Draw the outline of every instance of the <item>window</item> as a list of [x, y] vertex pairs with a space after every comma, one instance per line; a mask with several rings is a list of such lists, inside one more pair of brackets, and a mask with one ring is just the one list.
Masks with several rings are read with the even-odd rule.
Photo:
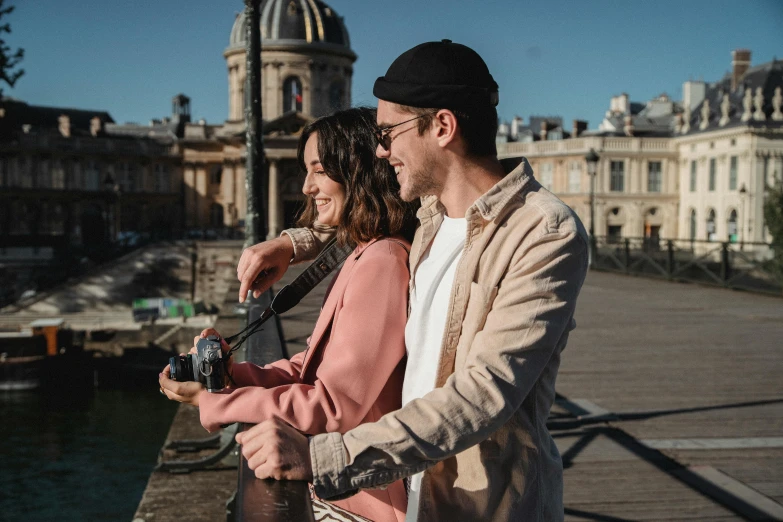
[[50, 161], [46, 158], [40, 158], [37, 164], [37, 169], [34, 170], [35, 176], [34, 186], [37, 188], [52, 188], [52, 178], [50, 168]]
[[659, 161], [652, 161], [648, 163], [648, 184], [647, 191], [652, 193], [656, 193], [661, 192], [662, 182], [662, 163]]
[[160, 164], [156, 164], [154, 168], [154, 191], [158, 193], [171, 193], [171, 180], [168, 165]]
[[569, 174], [568, 178], [569, 190], [570, 193], [577, 193], [581, 192], [581, 163], [577, 161], [571, 161], [569, 167]]
[[695, 192], [697, 184], [697, 164], [696, 160], [692, 160], [690, 166], [690, 179], [689, 188], [690, 192]]
[[60, 204], [54, 204], [45, 202], [40, 205], [39, 226], [38, 234], [45, 235], [64, 235], [64, 215], [63, 206]]
[[732, 209], [730, 213], [727, 225], [728, 240], [732, 243], [736, 243], [738, 238], [737, 219], [737, 210]]
[[329, 90], [329, 100], [330, 108], [334, 110], [342, 109], [344, 106], [344, 91], [343, 86], [341, 81], [335, 81], [331, 83]]
[[63, 165], [61, 160], [52, 160], [51, 174], [51, 178], [52, 188], [57, 189], [65, 189], [65, 174]]
[[294, 111], [301, 112], [303, 99], [302, 94], [302, 85], [300, 79], [292, 76], [287, 78], [284, 82], [283, 87], [283, 113]]
[[138, 164], [127, 162], [120, 162], [115, 170], [115, 181], [123, 192], [137, 192], [141, 190], [140, 181], [140, 169]]
[[716, 187], [716, 158], [711, 158], [709, 162], [709, 185], [708, 190], [711, 192], [715, 191]]
[[738, 160], [738, 156], [731, 156], [730, 160], [729, 177], [729, 190], [737, 190], [737, 180]]
[[7, 158], [6, 165], [6, 185], [9, 187], [21, 186], [21, 162], [20, 158], [12, 156], [12, 157]]
[[35, 209], [26, 203], [16, 202], [11, 202], [11, 214], [12, 218], [10, 224], [10, 233], [13, 235], [27, 235], [31, 233], [31, 223], [35, 222], [36, 214]]
[[616, 192], [624, 192], [624, 161], [611, 161], [610, 168], [610, 190]]
[[117, 166], [115, 170], [115, 181], [120, 188], [124, 192], [130, 192], [131, 181], [130, 164], [127, 162], [120, 162]]
[[542, 163], [541, 166], [541, 185], [548, 190], [552, 191], [553, 179], [553, 167], [552, 163]]
[[620, 242], [622, 238], [622, 225], [609, 225], [607, 228], [607, 243], [612, 244]]
[[708, 216], [706, 224], [707, 240], [709, 241], [713, 241], [717, 240], [716, 227], [716, 217], [714, 209], [709, 209]]
[[85, 165], [84, 176], [84, 189], [90, 191], [98, 191], [100, 188], [100, 166], [98, 162], [94, 160], [88, 160]]

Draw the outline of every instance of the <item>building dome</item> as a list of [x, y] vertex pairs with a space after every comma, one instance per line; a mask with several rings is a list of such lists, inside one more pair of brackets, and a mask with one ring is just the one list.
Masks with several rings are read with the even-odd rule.
[[[263, 0], [260, 9], [260, 20], [262, 43], [264, 49], [286, 49], [294, 47], [309, 46], [318, 47], [355, 58], [355, 54], [351, 51], [348, 33], [341, 17], [330, 7], [320, 0]], [[241, 48], [245, 49], [246, 39], [247, 21], [243, 10], [236, 18], [230, 34], [229, 50]]]

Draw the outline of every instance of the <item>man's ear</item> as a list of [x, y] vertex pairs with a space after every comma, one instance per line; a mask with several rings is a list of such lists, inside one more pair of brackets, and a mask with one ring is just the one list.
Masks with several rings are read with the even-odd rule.
[[447, 109], [440, 109], [435, 115], [433, 119], [433, 131], [440, 147], [445, 147], [452, 143], [457, 137], [459, 133], [457, 119], [453, 112]]

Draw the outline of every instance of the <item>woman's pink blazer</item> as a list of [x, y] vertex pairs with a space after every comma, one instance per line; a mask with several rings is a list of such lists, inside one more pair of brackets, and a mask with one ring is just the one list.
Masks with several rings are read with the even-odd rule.
[[[202, 393], [199, 399], [201, 424], [209, 431], [215, 431], [222, 425], [237, 422], [255, 424], [276, 416], [304, 433], [345, 432], [362, 423], [376, 421], [386, 413], [400, 408], [405, 356], [404, 332], [406, 323], [409, 273], [408, 264], [408, 243], [400, 238], [375, 240], [358, 246], [348, 258], [335, 278], [309, 341], [307, 351], [262, 367], [248, 363], [234, 363], [232, 375], [238, 387], [214, 394]], [[354, 496], [334, 504], [376, 521], [404, 521], [407, 502], [402, 481], [397, 481], [384, 490], [365, 490]]]

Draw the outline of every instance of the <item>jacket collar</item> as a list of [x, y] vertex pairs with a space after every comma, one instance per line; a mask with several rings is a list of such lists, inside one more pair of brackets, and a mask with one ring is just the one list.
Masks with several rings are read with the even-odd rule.
[[[533, 178], [533, 172], [526, 158], [521, 157], [500, 161], [506, 170], [507, 175], [474, 202], [465, 214], [469, 220], [472, 215], [477, 214], [487, 221], [491, 221], [497, 217], [513, 197], [520, 193], [523, 189]], [[423, 196], [421, 200], [421, 206], [417, 212], [417, 218], [422, 219], [444, 213], [445, 209], [436, 196]]]

